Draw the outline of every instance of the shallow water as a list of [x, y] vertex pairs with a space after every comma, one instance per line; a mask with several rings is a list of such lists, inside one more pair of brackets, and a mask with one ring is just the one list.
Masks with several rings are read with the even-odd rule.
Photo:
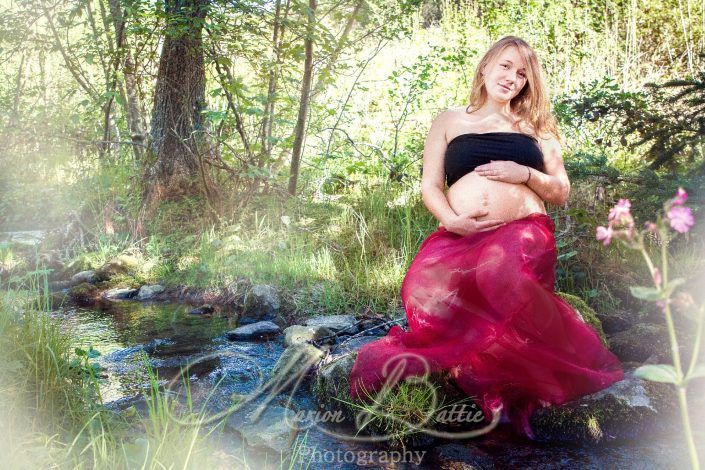
[[[284, 349], [281, 339], [263, 342], [226, 340], [224, 333], [236, 326], [230, 319], [216, 315], [211, 316], [191, 315], [185, 306], [155, 303], [147, 304], [125, 301], [112, 303], [104, 310], [70, 309], [56, 313], [65, 331], [70, 332], [77, 347], [93, 347], [103, 354], [96, 359], [107, 375], [102, 384], [103, 399], [107, 406], [120, 409], [139, 401], [141, 396], [149, 391], [149, 378], [145, 361], [155, 370], [163, 387], [181, 383], [181, 370], [188, 365], [191, 392], [196, 406], [205, 405], [209, 412], [215, 414], [233, 406], [235, 397], [254, 393], [265, 383], [272, 368]], [[343, 439], [330, 435], [331, 431], [350, 436], [356, 434], [351, 426], [342, 424], [332, 429], [328, 423], [326, 428], [313, 427], [299, 433], [299, 439], [307, 438], [297, 461], [312, 469], [396, 468], [589, 468], [650, 469], [689, 468], [685, 448], [678, 438], [666, 434], [635, 442], [587, 447], [535, 443], [516, 435], [504, 425], [485, 436], [463, 440], [437, 440], [427, 446], [407, 447], [406, 452], [383, 443], [377, 444]], [[252, 468], [280, 468], [279, 458], [244, 449], [242, 442], [237, 436], [227, 435], [221, 438], [225, 447], [233, 454], [247, 452], [247, 461]], [[292, 406], [298, 410], [317, 410], [317, 405], [310, 392], [308, 382], [304, 382], [293, 394], [281, 393], [273, 395], [271, 403]], [[236, 429], [242, 417], [267, 400], [266, 395], [259, 395], [252, 402], [232, 415], [229, 421]], [[705, 448], [705, 428], [703, 421], [695, 420], [700, 445]]]

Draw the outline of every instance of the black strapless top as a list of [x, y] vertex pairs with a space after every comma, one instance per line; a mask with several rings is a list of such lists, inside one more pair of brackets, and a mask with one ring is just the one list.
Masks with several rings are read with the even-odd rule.
[[477, 166], [488, 163], [492, 160], [504, 160], [513, 161], [519, 164], [531, 167], [543, 173], [544, 169], [543, 154], [536, 138], [527, 134], [512, 132], [489, 132], [487, 133], [467, 133], [457, 136], [448, 143], [444, 163], [448, 188], [463, 176], [473, 171]]

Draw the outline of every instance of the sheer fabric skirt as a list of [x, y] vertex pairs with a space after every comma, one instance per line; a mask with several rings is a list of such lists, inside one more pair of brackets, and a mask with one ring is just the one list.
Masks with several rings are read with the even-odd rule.
[[350, 397], [359, 398], [364, 390], [374, 392], [390, 379], [389, 374], [396, 362], [397, 372], [392, 383], [410, 376], [420, 376], [427, 372], [448, 371], [461, 389], [474, 399], [488, 417], [501, 406], [504, 414], [517, 429], [529, 436], [533, 435], [529, 423], [530, 416], [537, 407], [559, 404], [602, 389], [623, 378], [623, 371], [618, 359], [603, 346], [596, 332], [582, 320], [574, 309], [554, 293], [556, 254], [553, 222], [547, 214], [534, 213], [496, 229], [463, 237], [440, 227], [423, 242], [402, 283], [401, 293], [410, 331], [394, 326], [383, 339], [365, 345], [360, 349], [350, 376]]

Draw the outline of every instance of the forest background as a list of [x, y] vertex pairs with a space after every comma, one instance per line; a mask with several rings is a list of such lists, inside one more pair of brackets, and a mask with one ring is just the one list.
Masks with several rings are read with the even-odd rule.
[[[477, 61], [493, 42], [506, 35], [519, 35], [537, 50], [565, 142], [563, 157], [573, 188], [566, 206], [546, 206], [556, 225], [558, 256], [555, 290], [580, 297], [594, 309], [606, 330], [625, 332], [630, 344], [646, 348], [663, 346], [664, 310], [632, 296], [629, 287], [653, 284], [641, 253], [616, 242], [606, 246], [596, 240], [596, 227], [605, 224], [611, 206], [628, 198], [639, 229], [683, 187], [697, 223], [661, 250], [662, 238], [651, 236], [645, 247], [653, 259], [669, 255], [668, 293], [678, 286], [673, 305], [704, 301], [705, 261], [703, 211], [705, 172], [705, 0], [598, 0], [594, 1], [476, 0], [244, 0], [0, 0], [0, 357], [0, 450], [9, 468], [26, 468], [26, 461], [65, 468], [186, 468], [220, 455], [197, 443], [200, 427], [175, 427], [169, 413], [173, 403], [148, 364], [147, 417], [139, 432], [103, 407], [97, 349], [76, 347], [56, 319], [48, 287], [65, 287], [74, 305], [102, 293], [83, 276], [124, 263], [131, 267], [100, 283], [100, 289], [162, 284], [171, 293], [242, 294], [255, 284], [271, 284], [281, 296], [283, 311], [299, 320], [311, 315], [351, 313], [357, 316], [404, 317], [398, 290], [410, 262], [437, 223], [422, 203], [419, 184], [424, 141], [433, 118], [446, 109], [466, 104]], [[680, 334], [696, 330], [680, 312], [674, 317]]]
[[[637, 222], [643, 225], [680, 186], [687, 190], [698, 221], [703, 201], [705, 115], [705, 3], [691, 0], [559, 1], [351, 1], [91, 0], [0, 0], [0, 231], [45, 230], [48, 234], [35, 260], [16, 257], [10, 244], [0, 244], [3, 278], [43, 265], [60, 275], [98, 267], [122, 253], [139, 261], [134, 282], [216, 288], [242, 279], [273, 284], [287, 291], [300, 313], [371, 313], [390, 315], [400, 310], [399, 287], [407, 266], [436, 223], [421, 202], [419, 187], [423, 143], [432, 119], [442, 110], [466, 103], [476, 63], [492, 42], [509, 33], [525, 38], [538, 52], [567, 145], [562, 153], [573, 187], [566, 207], [547, 207], [555, 222], [558, 247], [557, 289], [582, 297], [599, 312], [647, 308], [629, 295], [628, 285], [648, 283], [650, 277], [637, 254], [615, 244], [607, 248], [595, 241], [595, 231], [618, 198], [631, 198]], [[691, 288], [704, 280], [702, 223], [672, 244], [676, 277], [687, 276]]]

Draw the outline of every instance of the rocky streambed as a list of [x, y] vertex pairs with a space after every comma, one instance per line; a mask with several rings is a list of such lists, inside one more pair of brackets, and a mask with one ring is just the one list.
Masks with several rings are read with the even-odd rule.
[[[234, 466], [246, 460], [252, 468], [279, 467], [281, 459], [291, 459], [307, 468], [576, 468], [688, 468], [688, 460], [679, 425], [676, 400], [669, 385], [642, 381], [629, 371], [625, 379], [604, 390], [566, 405], [541, 409], [531, 418], [537, 439], [529, 440], [516, 434], [505, 424], [500, 424], [487, 434], [474, 438], [440, 437], [417, 431], [401, 442], [379, 438], [381, 428], [370, 425], [360, 433], [355, 423], [356, 408], [347, 404], [348, 378], [358, 347], [384, 336], [393, 323], [406, 327], [402, 311], [396, 320], [371, 316], [338, 315], [298, 318], [288, 309], [286, 299], [273, 286], [249, 284], [242, 281], [218, 291], [148, 286], [107, 286], [105, 273], [82, 272], [58, 287], [61, 296], [84, 305], [61, 309], [55, 314], [80, 347], [93, 346], [103, 354], [95, 360], [103, 367], [103, 398], [108, 406], [123, 413], [146, 412], [144, 395], [149, 389], [147, 363], [157, 372], [161, 386], [178, 391], [187, 375], [194, 401], [222, 424], [221, 445]], [[564, 295], [597, 331], [630, 371], [642, 363], [661, 362], [669, 356], [662, 324], [636, 322], [627, 313], [600, 318], [578, 299]], [[701, 384], [690, 391], [691, 413], [699, 442], [705, 444], [705, 427], [701, 419], [705, 395]], [[451, 400], [462, 398], [445, 377], [435, 377], [437, 388]], [[461, 423], [452, 429], [458, 433], [478, 428], [483, 423]]]

